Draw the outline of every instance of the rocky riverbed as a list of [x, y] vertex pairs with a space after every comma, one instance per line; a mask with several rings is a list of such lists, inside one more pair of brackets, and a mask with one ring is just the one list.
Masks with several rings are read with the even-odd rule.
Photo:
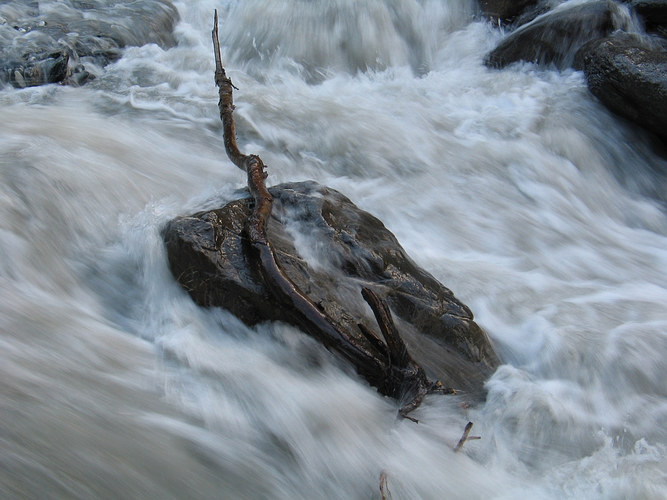
[[[485, 16], [477, 2], [468, 0], [328, 0], [197, 0], [172, 2], [0, 1], [2, 46], [4, 74], [0, 102], [0, 499], [69, 498], [251, 499], [382, 498], [381, 483], [396, 498], [666, 498], [667, 445], [665, 380], [667, 352], [667, 165], [656, 133], [611, 111], [590, 91], [585, 71], [563, 65], [519, 60], [501, 68], [486, 66], [487, 56], [525, 25], [584, 2], [540, 2], [506, 20]], [[328, 211], [299, 214], [287, 201], [296, 184], [316, 198], [357, 214], [404, 250], [421, 281], [427, 274], [438, 282], [447, 321], [471, 331], [476, 323], [491, 343], [501, 363], [480, 381], [485, 396], [470, 405], [471, 392], [427, 397], [411, 415], [420, 423], [397, 418], [398, 402], [378, 391], [346, 361], [289, 321], [244, 322], [229, 309], [198, 304], [172, 274], [164, 231], [181, 216], [193, 222], [224, 208], [250, 209], [245, 176], [226, 158], [213, 75], [211, 25], [213, 8], [219, 11], [222, 54], [238, 92], [235, 114], [240, 149], [260, 155], [268, 167], [268, 184], [277, 187], [273, 238], [292, 238], [294, 271], [318, 274], [323, 266], [344, 264], [353, 239], [334, 221], [309, 232], [299, 217], [320, 222]], [[346, 275], [326, 290], [347, 295], [368, 329], [376, 327], [355, 281], [384, 293], [398, 328], [408, 333], [415, 300], [391, 287], [394, 270], [372, 255], [353, 271], [375, 270], [382, 282]], [[44, 38], [31, 19], [54, 20], [60, 15], [73, 19], [44, 46], [49, 65], [68, 65], [63, 82], [32, 85], [28, 42]], [[625, 29], [583, 43], [596, 52], [621, 35], [654, 42], [662, 35], [657, 21], [648, 22], [636, 4], [613, 4]], [[120, 10], [150, 4], [156, 22], [166, 13], [175, 22], [136, 26], [137, 10], [100, 13], [113, 3]], [[111, 24], [103, 40], [73, 29], [76, 20]], [[432, 352], [409, 348], [425, 367], [445, 350], [436, 338]], [[454, 452], [466, 423], [474, 422], [470, 440]], [[76, 37], [103, 51], [82, 56]], [[345, 251], [327, 255], [332, 238]], [[573, 64], [596, 64], [575, 54]], [[384, 345], [364, 336], [381, 353]]]
[[501, 68], [518, 61], [523, 61], [561, 68], [573, 67], [584, 71], [591, 92], [613, 112], [649, 130], [664, 141], [667, 135], [667, 41], [664, 37], [667, 32], [667, 3], [660, 0], [619, 2], [613, 1], [568, 2], [551, 9], [551, 4], [543, 1], [511, 2], [489, 0], [482, 2], [484, 13], [492, 18], [509, 25], [510, 32], [486, 58], [486, 64], [492, 67]]

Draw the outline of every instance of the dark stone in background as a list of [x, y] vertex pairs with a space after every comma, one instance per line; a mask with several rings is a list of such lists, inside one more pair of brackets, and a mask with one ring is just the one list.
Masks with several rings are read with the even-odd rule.
[[[546, 66], [553, 65], [561, 70], [570, 67], [584, 71], [590, 91], [611, 111], [634, 122], [658, 137], [658, 144], [667, 136], [665, 123], [666, 109], [665, 83], [667, 79], [665, 34], [667, 34], [667, 0], [627, 0], [627, 6], [655, 36], [626, 33], [634, 27], [622, 5], [610, 0], [589, 2], [552, 11], [517, 29], [505, 37], [485, 58], [485, 65], [494, 68], [502, 68], [519, 60]], [[526, 16], [531, 7], [529, 2], [516, 3], [499, 1], [481, 0], [482, 5], [496, 3], [518, 9], [514, 16]]]
[[121, 57], [123, 48], [154, 43], [166, 48], [174, 45], [173, 28], [178, 19], [178, 13], [169, 0], [119, 0], [112, 2], [101, 0], [51, 0], [26, 2], [0, 0], [0, 82], [9, 82], [18, 88], [59, 82], [80, 85], [92, 78], [85, 65], [90, 64], [101, 67]]
[[614, 15], [618, 7], [614, 2], [592, 2], [550, 12], [529, 23], [524, 25], [504, 38], [495, 49], [488, 54], [484, 62], [488, 67], [501, 68], [518, 61], [525, 61], [545, 65], [552, 64], [561, 69], [571, 65], [577, 50], [588, 41], [606, 36], [619, 27]]
[[647, 32], [654, 32], [659, 34], [664, 37], [667, 33], [667, 0], [630, 0], [626, 3], [636, 12], [644, 24], [645, 28]]
[[660, 38], [619, 33], [613, 36], [592, 41], [581, 48], [577, 55], [576, 65], [584, 71], [590, 91], [611, 110], [651, 131], [663, 139], [667, 139], [667, 41]]
[[541, 0], [480, 0], [480, 5], [485, 16], [489, 17], [494, 22], [499, 22], [503, 24], [512, 23], [526, 11], [536, 8]]

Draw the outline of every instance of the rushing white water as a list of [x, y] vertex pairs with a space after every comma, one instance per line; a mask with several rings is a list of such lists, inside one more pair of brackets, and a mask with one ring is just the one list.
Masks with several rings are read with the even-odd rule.
[[[647, 135], [608, 113], [588, 92], [581, 73], [552, 71], [525, 64], [498, 71], [483, 67], [483, 56], [503, 36], [494, 26], [475, 19], [473, 1], [400, 0], [244, 1], [197, 0], [179, 3], [178, 45], [166, 51], [154, 45], [126, 49], [123, 58], [98, 72], [98, 78], [80, 89], [56, 86], [0, 90], [0, 498], [380, 498], [379, 476], [385, 470], [393, 498], [664, 498], [667, 494], [667, 198], [667, 162], [654, 153]], [[273, 323], [249, 329], [225, 311], [201, 309], [176, 285], [168, 269], [159, 231], [171, 217], [229, 201], [246, 178], [224, 157], [210, 38], [213, 8], [219, 8], [225, 65], [236, 85], [237, 125], [242, 150], [259, 154], [269, 166], [270, 183], [310, 179], [332, 186], [384, 221], [413, 258], [468, 303], [505, 362], [488, 382], [487, 402], [466, 410], [463, 397], [429, 397], [417, 412], [420, 424], [397, 420], [395, 403], [378, 395], [331, 354], [293, 328]], [[459, 454], [452, 451], [468, 419], [481, 439], [467, 442]]]

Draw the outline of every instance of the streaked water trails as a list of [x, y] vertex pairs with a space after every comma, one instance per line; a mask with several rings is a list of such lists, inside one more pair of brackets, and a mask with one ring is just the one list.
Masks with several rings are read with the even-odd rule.
[[[178, 46], [165, 50], [153, 45], [125, 49], [124, 56], [81, 89], [53, 86], [0, 91], [0, 323], [1, 451], [0, 496], [7, 498], [63, 497], [74, 498], [379, 498], [379, 476], [384, 469], [394, 498], [658, 498], [666, 494], [667, 235], [665, 161], [654, 154], [644, 133], [612, 116], [587, 92], [582, 74], [518, 65], [502, 71], [486, 70], [481, 61], [501, 35], [493, 26], [474, 19], [472, 1], [223, 1], [179, 2]], [[331, 354], [293, 328], [275, 323], [248, 329], [227, 312], [197, 308], [170, 276], [159, 231], [171, 217], [230, 201], [246, 179], [225, 157], [217, 112], [210, 33], [213, 8], [220, 9], [223, 57], [236, 86], [238, 140], [244, 151], [258, 153], [269, 167], [270, 183], [311, 179], [335, 188], [384, 221], [412, 257], [465, 301], [494, 341], [505, 363], [488, 382], [488, 400], [478, 408], [464, 408], [465, 397], [430, 397], [419, 411], [420, 424], [396, 420], [396, 403], [378, 395]], [[466, 443], [461, 453], [452, 452], [468, 419], [482, 439]]]

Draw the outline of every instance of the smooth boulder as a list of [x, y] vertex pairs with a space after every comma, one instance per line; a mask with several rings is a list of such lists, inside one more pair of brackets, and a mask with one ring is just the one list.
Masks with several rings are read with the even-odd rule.
[[[355, 336], [355, 341], [374, 356], [383, 356], [377, 345], [362, 334], [359, 323], [371, 331], [378, 329], [372, 312], [362, 298], [361, 287], [369, 287], [386, 301], [397, 320], [397, 325], [412, 357], [432, 376], [447, 386], [466, 391], [467, 397], [478, 398], [484, 394], [483, 384], [499, 363], [489, 338], [474, 321], [470, 309], [458, 300], [453, 293], [411, 260], [393, 235], [377, 218], [355, 206], [349, 199], [336, 191], [312, 182], [282, 184], [269, 189], [274, 199], [268, 234], [279, 265], [292, 282], [334, 322]], [[254, 259], [245, 232], [246, 223], [251, 213], [252, 200], [246, 191], [244, 196], [220, 208], [174, 219], [165, 227], [164, 236], [171, 272], [198, 305], [224, 307], [249, 325], [267, 321], [281, 321], [298, 325], [294, 312], [277, 300], [263, 279], [260, 268]]]
[[629, 0], [628, 3], [641, 19], [647, 32], [659, 33], [663, 36], [667, 35], [667, 0]]
[[550, 12], [521, 27], [504, 38], [495, 49], [486, 56], [485, 63], [489, 67], [502, 68], [514, 62], [523, 61], [546, 65], [554, 65], [559, 68], [564, 68], [572, 65], [577, 50], [589, 41], [603, 37], [620, 27], [623, 22], [616, 3], [609, 1], [590, 2], [572, 7], [563, 7]]
[[602, 39], [593, 41], [581, 48], [577, 56], [577, 66], [583, 69], [590, 91], [608, 108], [619, 115], [634, 122], [651, 131], [663, 139], [667, 139], [667, 40], [655, 37], [643, 37], [624, 33]]
[[169, 0], [118, 0], [111, 3], [103, 0], [46, 0], [38, 2], [10, 1], [0, 2], [0, 83], [7, 82], [17, 87], [27, 87], [59, 82], [80, 85], [93, 78], [92, 68], [101, 67], [118, 59], [125, 47], [155, 43], [165, 48], [175, 45], [173, 29], [178, 19], [178, 12]]
[[521, 23], [520, 19], [526, 16], [535, 17], [541, 10], [542, 0], [480, 0], [480, 4], [483, 14], [495, 22], [503, 24], [510, 24], [516, 22]]

